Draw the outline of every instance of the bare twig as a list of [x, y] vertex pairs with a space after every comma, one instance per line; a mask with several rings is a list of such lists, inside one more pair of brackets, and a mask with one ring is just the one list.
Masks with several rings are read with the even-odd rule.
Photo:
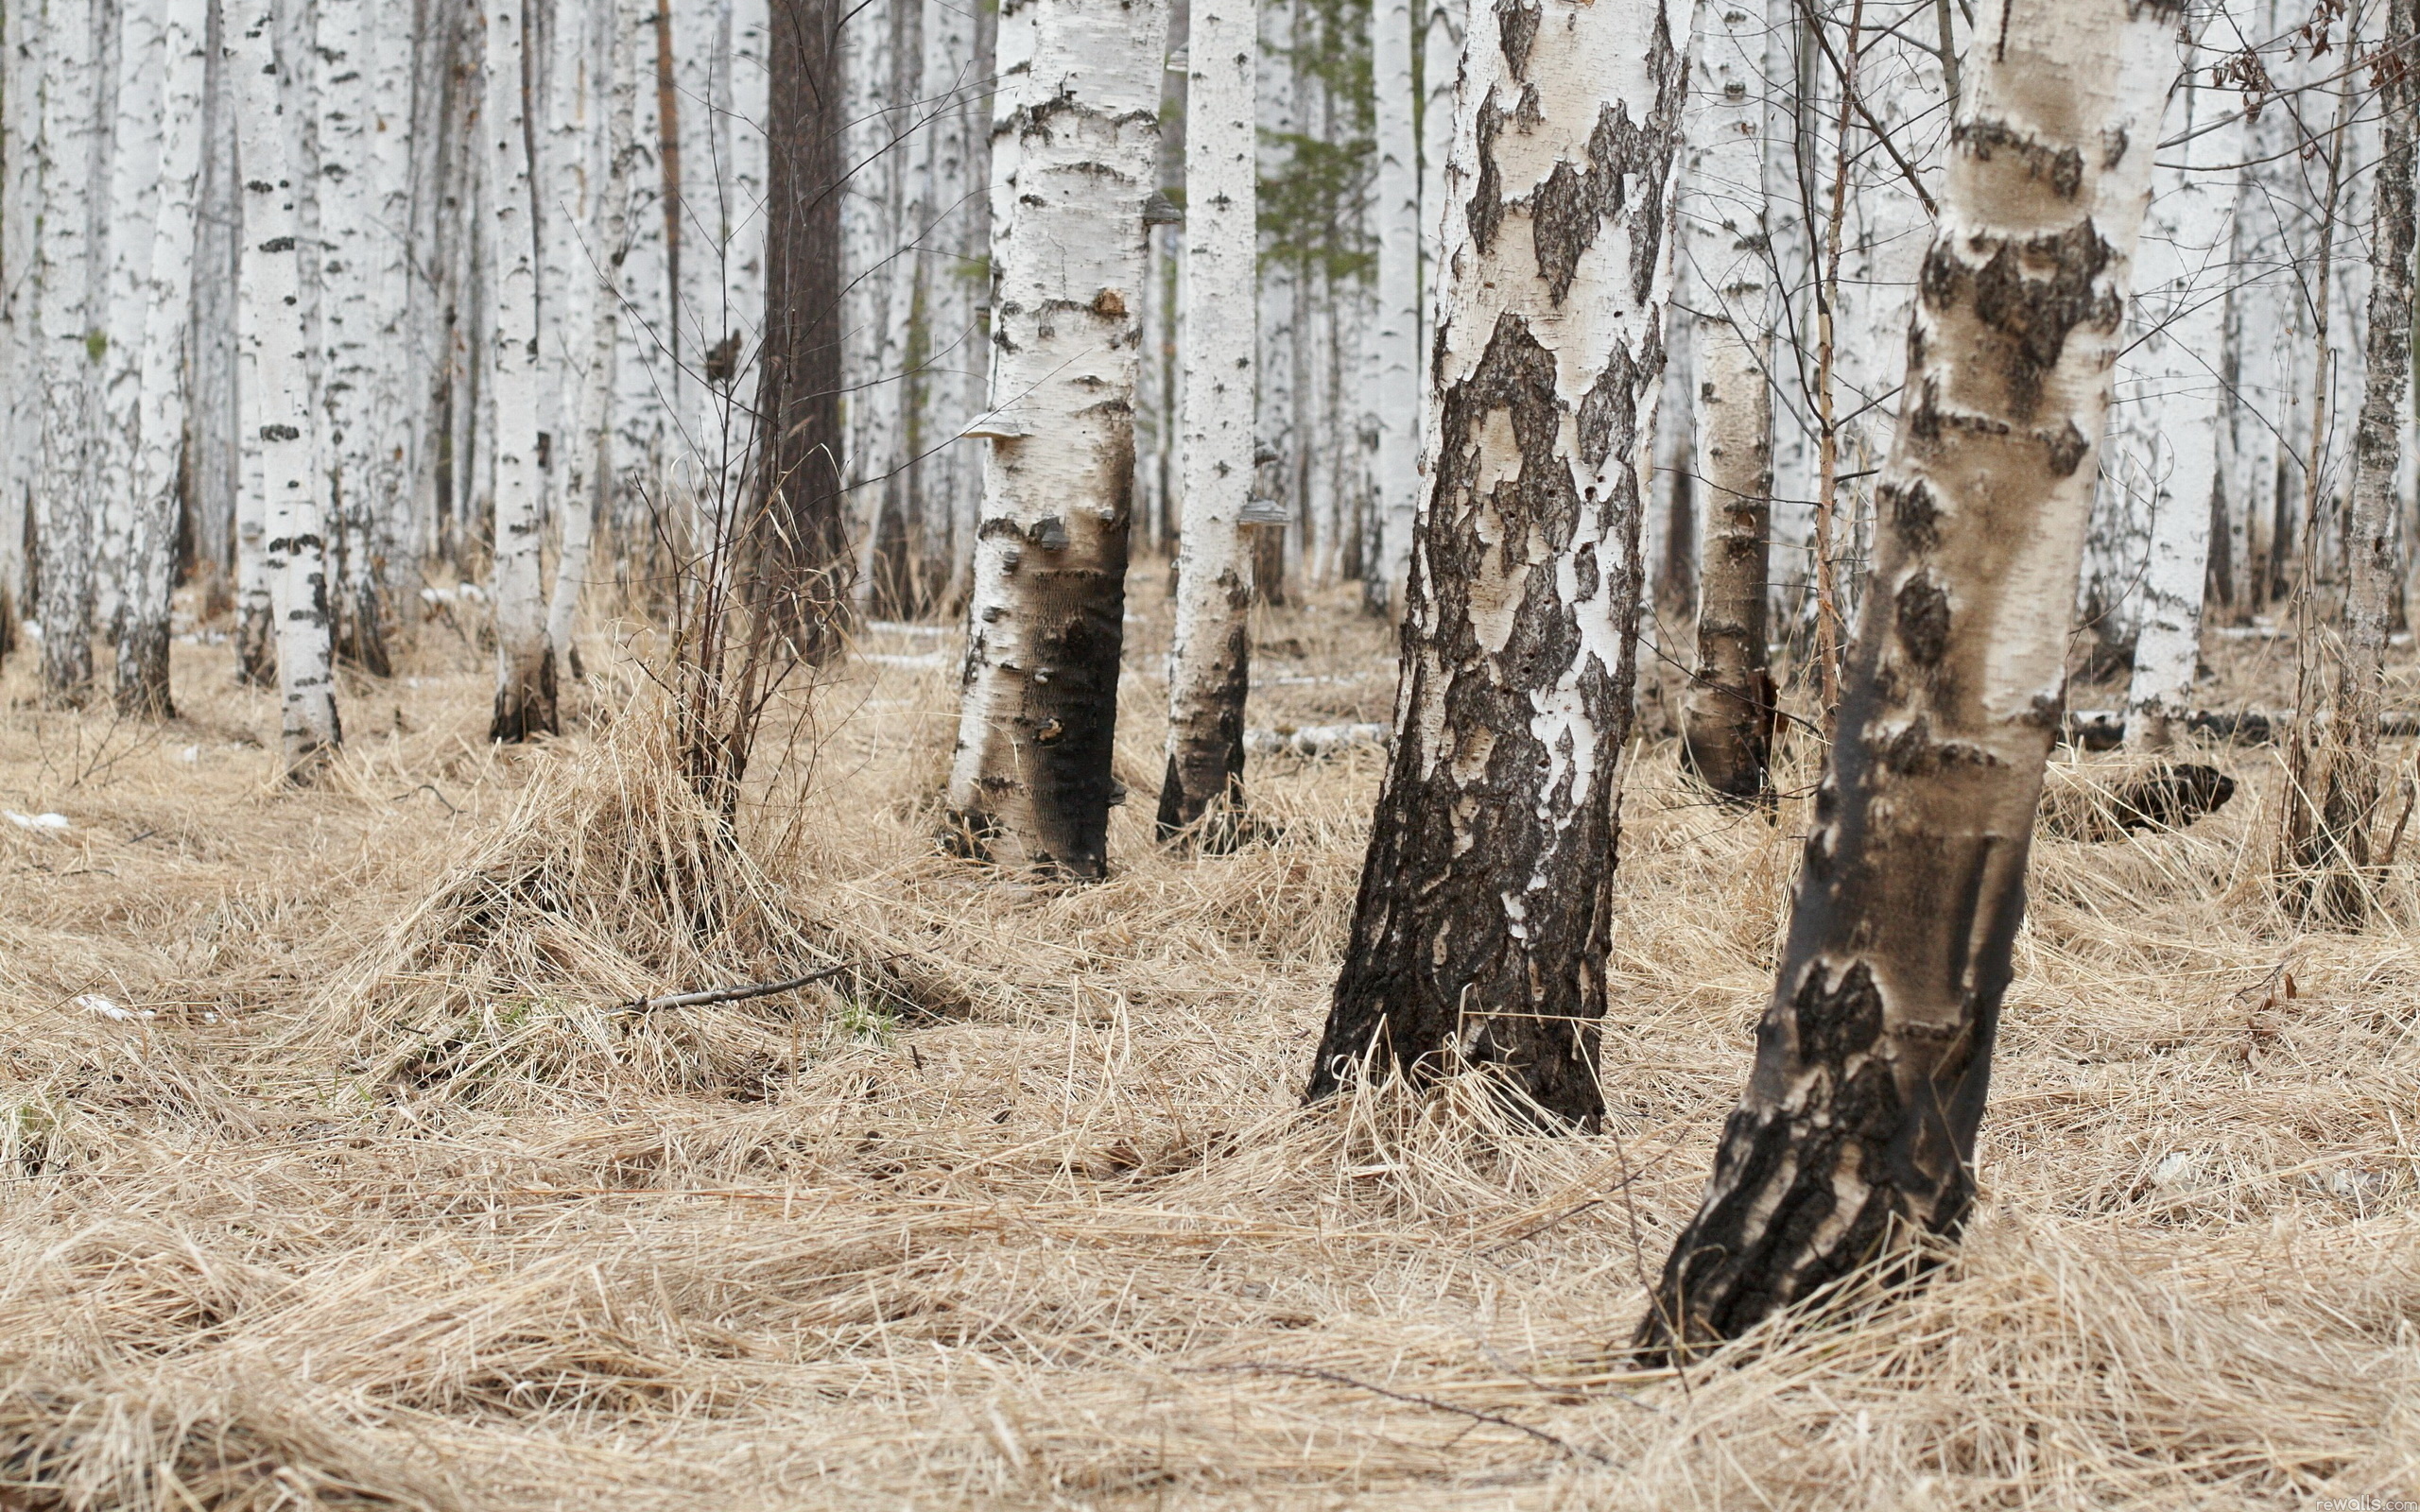
[[1401, 1392], [1322, 1368], [1255, 1363], [1178, 1367], [1184, 1373], [1239, 1373], [1285, 1376], [1328, 1383], [1512, 1430], [1552, 1447], [1574, 1458], [1583, 1457], [1609, 1466], [1614, 1463], [1608, 1456], [1595, 1450], [1574, 1444], [1555, 1435], [1498, 1415], [1465, 1407], [1413, 1393]]
[[896, 952], [870, 962], [845, 962], [783, 980], [761, 984], [751, 984], [635, 999], [621, 1005], [619, 1012], [641, 1013], [666, 1009], [717, 1005], [775, 995], [838, 976], [867, 965], [878, 965], [899, 957]]

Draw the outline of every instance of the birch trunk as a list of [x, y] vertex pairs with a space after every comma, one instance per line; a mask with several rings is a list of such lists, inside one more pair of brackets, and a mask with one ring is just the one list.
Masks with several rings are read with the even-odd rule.
[[568, 258], [568, 278], [588, 284], [585, 330], [564, 326], [565, 341], [586, 343], [565, 440], [565, 483], [560, 513], [560, 551], [548, 619], [548, 636], [573, 678], [584, 675], [577, 639], [579, 606], [589, 577], [596, 520], [611, 497], [614, 470], [614, 404], [621, 318], [614, 275], [629, 232], [637, 60], [632, 29], [609, 11], [582, 27], [577, 65], [581, 71], [582, 115], [588, 124], [582, 160], [590, 189], [582, 249]]
[[543, 524], [538, 489], [540, 355], [530, 153], [525, 101], [525, 0], [488, 0], [485, 9], [485, 92], [481, 124], [487, 137], [492, 198], [487, 207], [493, 332], [490, 362], [496, 418], [489, 438], [495, 478], [493, 595], [497, 644], [497, 685], [489, 738], [514, 743], [558, 730], [557, 678], [542, 577]]
[[17, 647], [18, 611], [26, 601], [27, 563], [24, 553], [33, 484], [39, 473], [43, 385], [41, 345], [36, 330], [39, 286], [35, 212], [41, 203], [40, 103], [43, 32], [38, 21], [27, 17], [25, 0], [0, 6], [0, 195], [13, 210], [0, 217], [0, 660]]
[[101, 7], [95, 17], [105, 65], [98, 80], [105, 91], [101, 162], [86, 201], [101, 210], [90, 232], [89, 252], [103, 271], [92, 319], [98, 387], [95, 424], [92, 437], [96, 536], [93, 572], [94, 624], [113, 644], [122, 628], [127, 555], [134, 525], [134, 454], [138, 443], [142, 340], [146, 321], [151, 237], [157, 221], [163, 77], [161, 0], [118, 0]]
[[1183, 517], [1178, 561], [1174, 636], [1169, 664], [1170, 732], [1157, 819], [1163, 840], [1209, 820], [1202, 838], [1215, 849], [1232, 849], [1243, 799], [1244, 735], [1251, 643], [1252, 563], [1239, 524], [1253, 481], [1255, 348], [1257, 17], [1251, 0], [1193, 0], [1190, 21], [1185, 166], [1187, 292], [1181, 418]]
[[2120, 456], [2102, 470], [2139, 492], [2149, 504], [2149, 559], [2142, 576], [2125, 737], [2132, 749], [2160, 749], [2171, 744], [2171, 725], [2190, 713], [2210, 553], [2225, 397], [2212, 360], [2223, 349], [2235, 187], [2222, 171], [2242, 157], [2243, 139], [2233, 98], [2198, 84], [2191, 70], [2172, 97], [2169, 136], [2216, 126], [2168, 150], [2153, 173], [2153, 195], [2136, 268], [2135, 321], [2141, 333], [2118, 366], [2120, 404], [2131, 386], [2140, 395]]
[[[1455, 93], [1467, 14], [1467, 0], [1416, 0], [1421, 8], [1422, 91], [1420, 132], [1421, 310], [1418, 388], [1425, 407], [1430, 393], [1427, 368], [1442, 272], [1439, 261], [1447, 208], [1444, 198], [1445, 170], [1452, 139]], [[1424, 406], [1422, 435], [1426, 435], [1426, 417]]]
[[[122, 622], [117, 645], [115, 697], [121, 712], [162, 719], [173, 713], [170, 681], [170, 610], [180, 504], [178, 490], [180, 459], [188, 434], [185, 397], [185, 340], [192, 303], [202, 130], [171, 129], [164, 133], [158, 152], [156, 226], [149, 239], [145, 323], [142, 331], [136, 447], [132, 473], [132, 526], [127, 556]], [[202, 119], [208, 0], [168, 0], [163, 9], [159, 40], [163, 120], [195, 124]]]
[[1365, 1059], [1414, 1075], [1491, 1064], [1550, 1115], [1587, 1126], [1600, 1119], [1595, 1028], [1606, 1010], [1604, 964], [1617, 831], [1616, 767], [1630, 726], [1640, 576], [1638, 550], [1669, 275], [1666, 246], [1685, 78], [1686, 9], [1678, 3], [1619, 8], [1547, 0], [1472, 8], [1449, 166], [1427, 489], [1409, 576], [1393, 757], [1378, 801], [1346, 954], [1307, 1093], [1335, 1091]]
[[2164, 95], [2176, 68], [2176, 7], [2115, 0], [2060, 0], [2001, 12], [1996, 44], [1970, 53], [1941, 210], [1911, 329], [1907, 395], [1878, 494], [1878, 551], [1783, 956], [1749, 1089], [1726, 1125], [1703, 1202], [1669, 1255], [1636, 1343], [1651, 1353], [1684, 1354], [1738, 1333], [1928, 1233], [1955, 1233], [1973, 1202], [1972, 1152], [2023, 899], [2024, 873], [2046, 759], [2061, 720], [2066, 646], [2132, 252], [2144, 211]]
[[206, 617], [214, 617], [232, 601], [235, 524], [242, 483], [242, 432], [236, 377], [239, 355], [235, 293], [239, 272], [241, 205], [235, 149], [234, 86], [227, 58], [228, 9], [216, 0], [206, 0], [204, 107], [199, 123], [204, 159], [191, 310], [193, 381], [191, 404], [194, 558]]
[[959, 730], [947, 799], [965, 842], [1004, 864], [1085, 877], [1103, 875], [1108, 811], [1119, 796], [1111, 772], [1134, 455], [1132, 420], [1140, 335], [1135, 315], [1144, 269], [1144, 208], [1152, 191], [1167, 12], [1157, 0], [1033, 0], [1033, 51], [1010, 128], [1017, 145], [1010, 210], [995, 265], [990, 416], [977, 422], [990, 438]]
[[1772, 478], [1772, 386], [1769, 376], [1774, 300], [1764, 190], [1764, 18], [1714, 0], [1699, 0], [1693, 43], [1694, 66], [1686, 129], [1689, 149], [1687, 214], [1676, 248], [1685, 268], [1698, 381], [1695, 472], [1704, 498], [1693, 677], [1683, 710], [1685, 765], [1720, 796], [1740, 801], [1766, 797], [1773, 696], [1768, 664], [1766, 622]]
[[247, 435], [260, 457], [263, 519], [262, 569], [270, 589], [283, 716], [283, 758], [289, 781], [308, 782], [342, 740], [334, 691], [323, 537], [326, 484], [309, 378], [308, 341], [303, 321], [299, 185], [310, 172], [299, 153], [301, 102], [279, 43], [277, 17], [266, 0], [253, 0], [232, 45], [241, 99], [239, 152], [245, 185], [244, 260], [240, 294], [248, 364], [243, 383], [257, 397], [257, 426]]
[[373, 282], [389, 270], [375, 221], [387, 207], [379, 203], [373, 153], [378, 112], [370, 80], [378, 60], [369, 29], [375, 0], [312, 0], [316, 88], [312, 93], [321, 172], [316, 177], [320, 253], [311, 268], [321, 284], [319, 326], [327, 457], [336, 483], [329, 529], [335, 579], [329, 604], [338, 653], [353, 664], [383, 677], [389, 669], [374, 582], [374, 521], [384, 504], [375, 479], [381, 437], [379, 373], [388, 364], [387, 333], [374, 306]]
[[90, 302], [98, 273], [85, 208], [95, 181], [93, 161], [100, 136], [97, 48], [92, 6], [81, 0], [56, 0], [35, 34], [41, 52], [39, 295], [37, 326], [42, 354], [42, 423], [39, 470], [34, 482], [39, 580], [37, 608], [43, 631], [43, 695], [49, 701], [79, 706], [89, 696], [93, 679], [91, 636], [95, 524], [91, 441], [95, 404]]
[[1374, 613], [1390, 614], [1400, 610], [1418, 503], [1420, 277], [1422, 228], [1412, 45], [1412, 0], [1378, 0], [1373, 10], [1371, 46], [1375, 110], [1376, 313], [1372, 418], [1378, 433], [1371, 487], [1377, 550], [1364, 570], [1364, 604]]
[[[2313, 915], [2349, 925], [2363, 921], [2374, 907], [2373, 830], [2380, 798], [2379, 721], [2390, 600], [2394, 580], [2395, 486], [2412, 353], [2415, 104], [2420, 102], [2420, 80], [2409, 67], [2383, 70], [2378, 94], [2383, 136], [2374, 179], [2365, 387], [2357, 434], [2342, 624], [2325, 630], [2330, 683], [2325, 728], [2309, 738], [2307, 761], [2289, 765], [2295, 789], [2288, 794], [2290, 898]], [[2410, 58], [2415, 42], [2414, 0], [2389, 0], [2385, 55]]]

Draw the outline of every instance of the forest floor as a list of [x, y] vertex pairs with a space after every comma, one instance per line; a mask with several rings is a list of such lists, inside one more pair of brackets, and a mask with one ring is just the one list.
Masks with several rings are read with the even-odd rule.
[[[1270, 833], [1234, 856], [1185, 860], [1150, 843], [1162, 731], [1163, 573], [1138, 573], [1112, 881], [1074, 891], [1014, 885], [935, 853], [936, 802], [954, 728], [955, 631], [880, 628], [797, 710], [791, 763], [751, 808], [744, 850], [700, 858], [682, 794], [651, 765], [648, 685], [600, 631], [562, 739], [503, 752], [485, 744], [490, 672], [469, 638], [433, 621], [394, 679], [346, 683], [347, 753], [317, 791], [275, 782], [276, 700], [233, 685], [224, 645], [180, 644], [173, 725], [40, 711], [24, 654], [0, 682], [0, 1508], [43, 1508], [1459, 1507], [2307, 1507], [2322, 1497], [2420, 1494], [2420, 906], [2398, 881], [2393, 918], [2360, 935], [2295, 931], [2261, 882], [2275, 758], [2266, 747], [2212, 747], [2245, 791], [2193, 829], [2098, 844], [2044, 834], [1979, 1154], [1981, 1215], [1928, 1285], [1676, 1374], [1628, 1369], [1618, 1353], [1744, 1077], [1805, 815], [1794, 796], [1771, 823], [1707, 806], [1678, 781], [1668, 743], [1642, 745], [1628, 776], [1601, 1136], [1548, 1137], [1509, 1123], [1467, 1085], [1422, 1103], [1381, 1091], [1305, 1112], [1296, 1105], [1348, 919], [1381, 751], [1256, 761], [1251, 789]], [[1255, 726], [1384, 720], [1394, 682], [1390, 637], [1339, 597], [1262, 615]], [[828, 961], [853, 970], [804, 992], [717, 1007], [630, 1014], [633, 996], [769, 977]], [[2278, 641], [2214, 642], [2213, 702], [2276, 688]], [[2089, 757], [2054, 769], [2050, 815], [2074, 815], [2123, 760]]]

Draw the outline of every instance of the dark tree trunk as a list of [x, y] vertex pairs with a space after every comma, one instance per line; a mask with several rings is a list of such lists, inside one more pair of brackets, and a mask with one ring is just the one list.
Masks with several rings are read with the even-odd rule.
[[1544, 8], [1473, 6], [1464, 58], [1464, 99], [1476, 101], [1476, 158], [1452, 171], [1477, 190], [1449, 208], [1436, 355], [1428, 502], [1413, 539], [1405, 605], [1394, 752], [1374, 821], [1349, 944], [1306, 1095], [1335, 1092], [1363, 1063], [1417, 1076], [1490, 1064], [1550, 1117], [1592, 1127], [1602, 1114], [1595, 1057], [1617, 833], [1616, 771], [1631, 722], [1640, 576], [1637, 544], [1668, 288], [1662, 245], [1685, 77], [1672, 38], [1685, 35], [1685, 7], [1610, 8], [1547, 0]]
[[1684, 1354], [1743, 1331], [1928, 1234], [1955, 1233], [1974, 1197], [1970, 1162], [2024, 899], [2023, 881], [2047, 756], [2061, 721], [2065, 654], [2132, 250], [2142, 220], [2162, 101], [2176, 66], [2176, 9], [2120, 0], [2053, 0], [2007, 12], [2000, 46], [1976, 49], [1934, 243], [1921, 272], [1903, 416], [1877, 493], [1877, 565], [1865, 597], [1829, 768], [1820, 790], [1778, 980], [1757, 1035], [1755, 1072], [1723, 1132], [1703, 1204], [1673, 1246], [1636, 1341], [1650, 1354]]
[[832, 653], [847, 605], [849, 556], [842, 508], [840, 209], [843, 114], [838, 66], [841, 9], [837, 0], [772, 0], [769, 32], [769, 191], [766, 211], [766, 299], [756, 404], [758, 446], [752, 511], [758, 556], [757, 592], [781, 641], [795, 654], [817, 661]]

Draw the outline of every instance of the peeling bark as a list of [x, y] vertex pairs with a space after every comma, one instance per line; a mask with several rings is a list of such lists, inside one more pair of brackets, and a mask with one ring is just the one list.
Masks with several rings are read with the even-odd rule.
[[1674, 36], [1685, 8], [1500, 3], [1471, 9], [1453, 148], [1426, 456], [1429, 491], [1415, 537], [1406, 600], [1394, 753], [1375, 814], [1347, 954], [1307, 1091], [1313, 1099], [1336, 1091], [1365, 1059], [1417, 1076], [1490, 1063], [1550, 1114], [1586, 1127], [1602, 1115], [1595, 1057], [1616, 838], [1616, 765], [1630, 726], [1639, 591], [1638, 538], [1665, 311], [1664, 243], [1685, 79]]
[[1104, 874], [1108, 810], [1122, 798], [1111, 772], [1134, 455], [1132, 411], [1141, 335], [1135, 314], [1144, 272], [1144, 205], [1153, 191], [1166, 10], [1156, 0], [1033, 0], [1032, 50], [1008, 130], [1015, 154], [994, 267], [991, 411], [974, 429], [989, 437], [959, 737], [948, 793], [954, 845], [1008, 866], [1087, 878]]
[[1970, 56], [1942, 209], [1910, 337], [1909, 395], [1879, 492], [1878, 556], [1844, 690], [1838, 741], [1818, 799], [1786, 947], [1747, 1092], [1726, 1125], [1703, 1206], [1675, 1244], [1635, 1342], [1651, 1355], [1685, 1354], [1729, 1337], [1909, 1245], [1915, 1234], [1957, 1232], [1975, 1195], [1970, 1162], [2023, 899], [2023, 878], [2046, 761], [2063, 705], [2065, 650], [2131, 255], [2144, 211], [2163, 98], [2176, 65], [2176, 9], [2118, 0], [2064, 0], [2004, 11], [1997, 43]]

